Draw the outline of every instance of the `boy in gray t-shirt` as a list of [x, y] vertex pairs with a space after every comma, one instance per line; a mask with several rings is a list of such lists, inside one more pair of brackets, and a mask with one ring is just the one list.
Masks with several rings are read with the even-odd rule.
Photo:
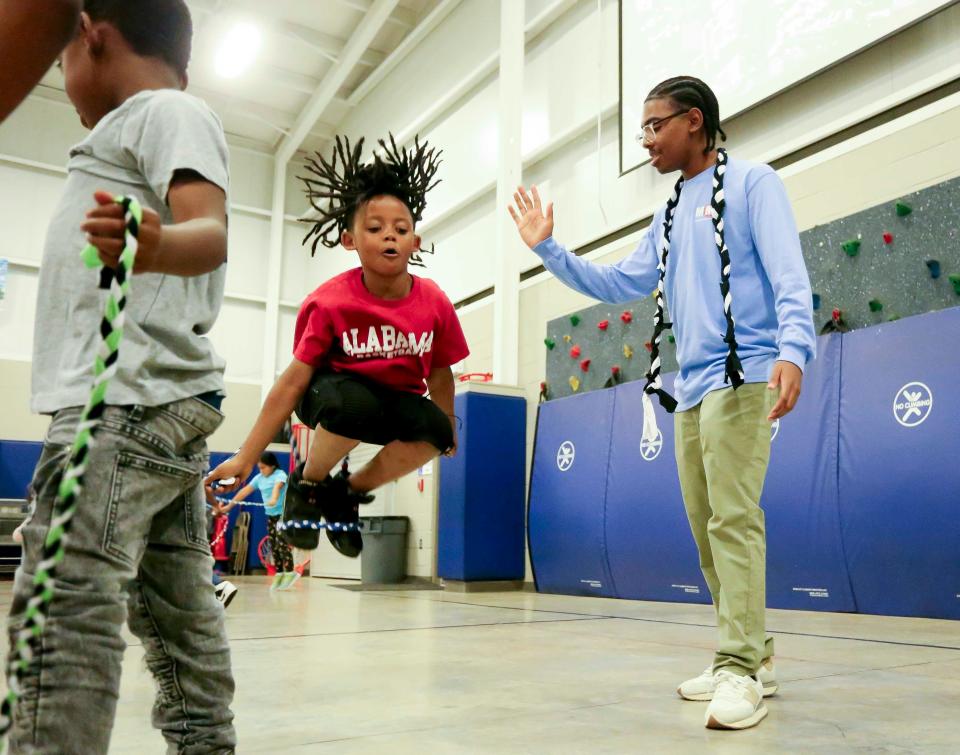
[[117, 372], [109, 386], [103, 421], [92, 449], [64, 560], [58, 568], [51, 611], [31, 665], [25, 673], [11, 733], [12, 751], [106, 753], [115, 714], [124, 644], [120, 633], [124, 618], [142, 642], [158, 691], [152, 719], [175, 752], [232, 752], [236, 742], [230, 707], [234, 687], [222, 608], [214, 596], [202, 479], [207, 463], [206, 438], [220, 425], [224, 364], [206, 337], [218, 314], [223, 294], [227, 245], [228, 154], [221, 123], [203, 102], [184, 93], [193, 28], [184, 0], [85, 0], [80, 29], [61, 57], [67, 93], [91, 134], [71, 151], [65, 190], [49, 229], [40, 272], [33, 363], [33, 410], [53, 416], [34, 478], [34, 510], [23, 530], [23, 561], [16, 578], [9, 628], [12, 636], [19, 630], [40, 559], [57, 489], [83, 404], [89, 396], [105, 292], [98, 289], [99, 273], [84, 268], [79, 254], [88, 241], [96, 246], [105, 265], [115, 267], [123, 244], [123, 213], [112, 197], [118, 194], [134, 195], [145, 207]]

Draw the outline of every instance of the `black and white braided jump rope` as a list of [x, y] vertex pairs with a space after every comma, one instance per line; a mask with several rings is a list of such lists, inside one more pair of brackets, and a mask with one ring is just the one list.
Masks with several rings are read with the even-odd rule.
[[[676, 183], [667, 204], [663, 226], [663, 242], [660, 253], [658, 268], [659, 274], [656, 295], [657, 308], [654, 321], [654, 333], [651, 344], [651, 365], [647, 373], [643, 396], [644, 423], [642, 437], [644, 441], [654, 441], [659, 433], [651, 395], [657, 395], [661, 405], [669, 414], [675, 411], [678, 402], [662, 387], [660, 348], [662, 333], [672, 327], [672, 323], [665, 322], [665, 277], [675, 211], [685, 182], [682, 176]], [[722, 294], [726, 329], [723, 340], [729, 346], [725, 364], [725, 381], [737, 390], [744, 382], [744, 374], [737, 351], [730, 285], [731, 260], [729, 250], [725, 242], [723, 216], [725, 208], [724, 179], [728, 160], [726, 150], [721, 147], [718, 151], [713, 177], [713, 188], [711, 203], [715, 240], [721, 263], [721, 275], [720, 288]]]

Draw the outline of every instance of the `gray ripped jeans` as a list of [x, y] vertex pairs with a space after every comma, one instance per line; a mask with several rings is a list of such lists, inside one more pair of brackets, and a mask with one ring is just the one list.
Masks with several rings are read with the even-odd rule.
[[[90, 755], [107, 752], [116, 709], [125, 642], [120, 635], [124, 619], [143, 644], [147, 664], [158, 686], [152, 721], [166, 739], [169, 753], [232, 753], [236, 743], [230, 708], [234, 690], [222, 605], [215, 599], [211, 582], [212, 560], [207, 535], [202, 479], [207, 465], [206, 439], [220, 424], [223, 416], [201, 400], [189, 398], [158, 407], [108, 407], [94, 443], [63, 560], [57, 571], [50, 619], [45, 627], [38, 656], [24, 679], [24, 694], [16, 708], [10, 742], [13, 753], [54, 753]], [[11, 635], [20, 627], [51, 516], [53, 503], [81, 411], [65, 408], [53, 417], [33, 480], [34, 510], [24, 529], [23, 562], [16, 575], [9, 627]]]

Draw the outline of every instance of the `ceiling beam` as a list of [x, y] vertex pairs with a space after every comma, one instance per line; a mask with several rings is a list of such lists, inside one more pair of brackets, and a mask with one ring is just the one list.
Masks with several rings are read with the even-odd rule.
[[348, 41], [338, 61], [325, 75], [320, 85], [297, 118], [290, 131], [279, 143], [277, 153], [277, 159], [284, 164], [293, 157], [303, 140], [313, 129], [315, 125], [335, 97], [355, 66], [398, 4], [398, 0], [375, 0]]
[[352, 107], [357, 104], [378, 84], [426, 37], [460, 4], [461, 0], [440, 0], [431, 12], [420, 21], [380, 65], [371, 72], [349, 96], [347, 103]]
[[[398, 6], [387, 20], [387, 23], [403, 27], [408, 29], [414, 27], [417, 22], [416, 14], [411, 10]], [[374, 3], [373, 0], [337, 0], [340, 4], [365, 13], [369, 12]]]
[[[290, 22], [283, 21], [273, 26], [277, 33], [289, 39], [297, 41], [310, 47], [334, 63], [338, 61], [348, 41], [312, 28]], [[359, 57], [358, 64], [373, 68], [379, 64], [387, 57], [385, 52], [369, 48]]]

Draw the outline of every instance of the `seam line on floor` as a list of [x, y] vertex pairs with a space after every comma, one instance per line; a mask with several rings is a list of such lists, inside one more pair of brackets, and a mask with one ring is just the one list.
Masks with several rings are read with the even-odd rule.
[[[610, 619], [693, 627], [716, 628], [716, 625], [699, 623], [603, 614], [585, 614], [567, 611], [508, 606], [502, 606], [446, 600], [436, 601], [408, 596], [385, 593], [376, 593], [371, 591], [370, 594], [383, 598], [392, 598], [412, 600], [426, 600], [433, 603], [531, 612], [571, 616]], [[928, 643], [918, 643], [890, 640], [811, 633], [768, 629], [771, 634], [851, 641], [914, 647], [960, 651], [960, 646], [940, 645]]]

